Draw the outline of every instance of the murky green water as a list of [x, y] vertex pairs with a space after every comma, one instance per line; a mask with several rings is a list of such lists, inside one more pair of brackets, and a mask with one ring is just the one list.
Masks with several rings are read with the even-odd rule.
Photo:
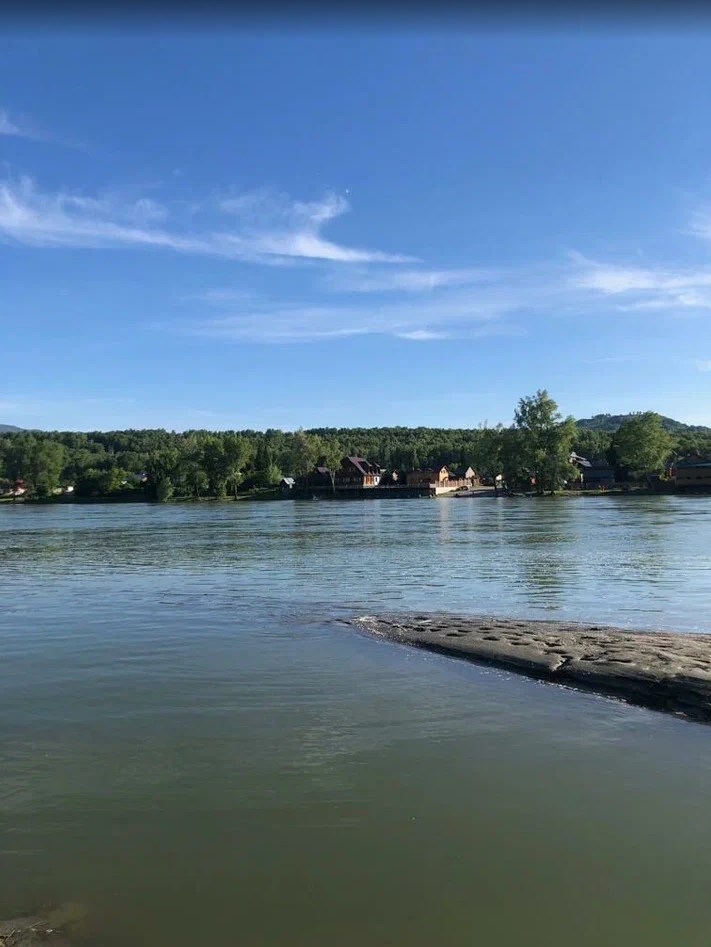
[[639, 626], [711, 631], [711, 499], [661, 497], [645, 499], [590, 498], [578, 501], [436, 500], [162, 506], [0, 507], [0, 918], [65, 900], [83, 902], [90, 913], [86, 935], [95, 947], [218, 945], [329, 947], [583, 945], [709, 945], [711, 932], [711, 729], [371, 639], [339, 622], [348, 615], [386, 610], [429, 609], [597, 620]]

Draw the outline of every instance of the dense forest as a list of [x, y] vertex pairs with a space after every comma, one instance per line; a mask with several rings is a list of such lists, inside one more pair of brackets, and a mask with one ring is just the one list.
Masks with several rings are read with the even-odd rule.
[[[586, 419], [579, 419], [575, 422], [581, 429], [600, 430], [613, 434], [620, 426], [633, 418], [634, 414], [613, 415], [609, 414], [598, 414]], [[672, 433], [697, 433], [711, 436], [711, 427], [686, 424], [660, 414], [660, 422], [663, 429]]]
[[558, 489], [576, 473], [568, 461], [571, 451], [590, 459], [603, 459], [615, 468], [621, 481], [639, 479], [650, 473], [662, 473], [668, 461], [711, 456], [711, 430], [680, 427], [671, 431], [663, 418], [651, 412], [622, 416], [612, 430], [561, 416], [555, 402], [542, 390], [519, 401], [513, 425], [465, 429], [416, 427], [348, 428], [320, 428], [287, 432], [279, 430], [205, 431], [131, 430], [89, 433], [6, 430], [0, 433], [0, 494], [10, 494], [16, 482], [23, 480], [27, 496], [51, 496], [71, 486], [76, 496], [142, 496], [159, 501], [175, 497], [224, 497], [276, 486], [282, 476], [303, 477], [316, 463], [334, 467], [349, 453], [364, 456], [389, 470], [418, 468], [438, 461], [454, 468], [472, 466], [486, 483], [501, 472], [511, 488], [534, 483], [540, 492]]

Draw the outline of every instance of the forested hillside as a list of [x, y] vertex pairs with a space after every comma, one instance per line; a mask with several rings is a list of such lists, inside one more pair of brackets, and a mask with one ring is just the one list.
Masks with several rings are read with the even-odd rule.
[[[625, 478], [663, 470], [666, 463], [679, 458], [711, 456], [711, 430], [683, 426], [672, 433], [661, 417], [651, 412], [628, 416], [599, 416], [576, 423], [573, 418], [562, 418], [554, 401], [544, 391], [520, 400], [512, 427], [438, 428], [419, 427], [321, 428], [293, 432], [248, 430], [216, 432], [195, 430], [177, 433], [160, 429], [81, 433], [73, 432], [4, 431], [0, 436], [0, 492], [10, 493], [16, 480], [24, 481], [28, 495], [50, 495], [70, 485], [78, 497], [144, 492], [151, 499], [236, 495], [248, 489], [275, 486], [282, 476], [302, 476], [318, 464], [335, 467], [344, 455], [357, 453], [389, 469], [411, 469], [438, 462], [455, 467], [472, 466], [485, 481], [503, 472], [511, 486], [534, 482], [542, 489], [558, 489], [574, 472], [567, 460], [572, 450], [587, 458], [606, 460]], [[614, 431], [606, 430], [600, 419], [611, 425], [619, 421]]]
[[[577, 425], [581, 428], [587, 430], [599, 430], [609, 433], [613, 433], [623, 424], [633, 418], [635, 414], [622, 414], [618, 415], [606, 414], [599, 414], [591, 417], [577, 420]], [[664, 429], [672, 433], [689, 432], [711, 435], [711, 427], [690, 425], [665, 416], [660, 416], [661, 424]]]

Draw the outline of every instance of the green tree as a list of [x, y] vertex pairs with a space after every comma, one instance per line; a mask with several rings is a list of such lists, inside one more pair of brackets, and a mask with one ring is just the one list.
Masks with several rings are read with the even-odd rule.
[[675, 438], [662, 425], [662, 419], [659, 414], [650, 411], [638, 414], [622, 424], [612, 437], [611, 451], [615, 464], [623, 469], [633, 478], [638, 478], [647, 473], [661, 472], [675, 445]]
[[272, 487], [277, 485], [281, 478], [281, 471], [275, 464], [271, 463], [264, 468], [257, 470], [251, 478], [251, 485], [255, 487]]
[[148, 479], [146, 486], [147, 493], [150, 498], [162, 502], [170, 498], [174, 492], [174, 482], [179, 475], [179, 454], [176, 448], [167, 448], [153, 452], [147, 459], [145, 469]]
[[38, 494], [46, 496], [52, 493], [59, 488], [61, 476], [65, 460], [65, 449], [62, 444], [47, 440], [40, 443], [32, 459], [34, 485]]
[[207, 473], [197, 465], [192, 465], [189, 470], [186, 476], [186, 480], [189, 488], [194, 496], [199, 498], [208, 492], [210, 483]]
[[32, 434], [23, 433], [12, 438], [9, 447], [5, 451], [5, 474], [11, 479], [24, 479], [29, 492], [45, 496], [50, 494], [60, 486], [60, 481], [66, 458], [66, 451], [64, 445], [48, 436], [38, 437]]
[[97, 496], [101, 492], [100, 487], [102, 480], [105, 476], [105, 472], [95, 468], [86, 468], [75, 481], [75, 495], [84, 497]]
[[611, 434], [602, 430], [578, 428], [576, 425], [575, 435], [573, 439], [572, 448], [579, 455], [592, 460], [606, 458], [611, 444]]
[[119, 467], [113, 467], [103, 472], [99, 484], [100, 492], [104, 495], [108, 495], [119, 492], [126, 487], [129, 475], [128, 471]]
[[509, 491], [530, 486], [530, 470], [526, 464], [522, 445], [523, 437], [521, 431], [514, 427], [502, 429], [500, 436], [499, 450], [500, 472]]
[[158, 480], [155, 485], [155, 498], [157, 502], [165, 502], [173, 496], [174, 488], [171, 478], [165, 477]]
[[223, 443], [224, 470], [226, 483], [232, 490], [237, 498], [238, 488], [242, 480], [243, 469], [250, 457], [250, 445], [246, 439], [236, 434], [229, 433], [224, 436]]
[[558, 410], [558, 405], [543, 388], [533, 396], [520, 399], [514, 417], [522, 468], [535, 482], [536, 493], [553, 492], [562, 487], [566, 480], [575, 475], [569, 460], [576, 429], [574, 419], [570, 417], [564, 419]]
[[226, 472], [227, 464], [223, 443], [221, 438], [215, 435], [211, 435], [204, 441], [202, 450], [204, 469], [209, 481], [209, 489], [212, 495], [219, 497], [225, 497], [227, 476]]
[[[480, 477], [487, 481], [495, 482], [495, 477], [502, 472], [502, 451], [504, 444], [503, 428], [499, 425], [495, 428], [482, 427], [475, 442], [474, 449], [470, 451], [468, 457], [470, 462]], [[463, 466], [467, 466], [467, 460], [464, 460]]]
[[294, 433], [287, 468], [294, 476], [303, 476], [312, 470], [322, 452], [322, 440], [320, 436], [306, 432], [300, 429]]

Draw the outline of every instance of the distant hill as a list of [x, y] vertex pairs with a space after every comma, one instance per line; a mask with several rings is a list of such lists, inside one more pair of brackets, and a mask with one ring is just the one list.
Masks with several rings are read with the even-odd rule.
[[4, 424], [0, 424], [0, 433], [18, 432], [24, 429], [16, 426]]
[[[576, 420], [578, 427], [588, 430], [598, 430], [610, 433], [614, 432], [625, 422], [633, 418], [634, 414], [615, 415], [607, 414], [599, 414], [589, 418]], [[711, 434], [711, 427], [686, 424], [661, 415], [662, 419], [662, 426], [668, 431], [676, 433], [681, 432], [690, 432]]]

